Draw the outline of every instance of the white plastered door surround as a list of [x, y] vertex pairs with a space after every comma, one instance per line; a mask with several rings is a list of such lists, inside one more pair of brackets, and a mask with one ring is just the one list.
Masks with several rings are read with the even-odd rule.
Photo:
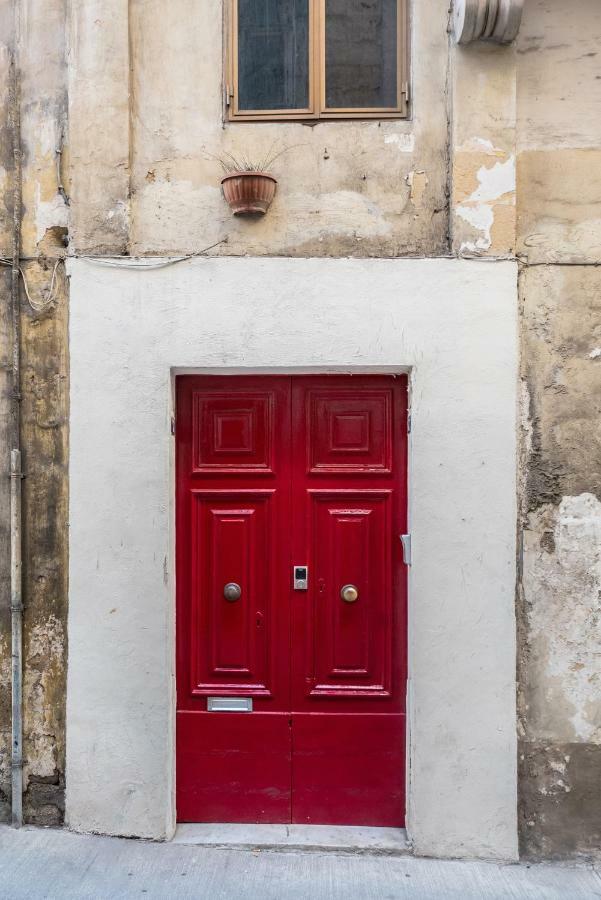
[[409, 734], [408, 829], [416, 853], [427, 856], [517, 858], [514, 587], [515, 583], [517, 327], [516, 265], [510, 261], [200, 258], [165, 268], [138, 271], [102, 267], [83, 260], [70, 260], [70, 585], [67, 720], [67, 825], [76, 830], [168, 840], [174, 832], [174, 444], [170, 429], [174, 375], [179, 372], [410, 372], [412, 428], [410, 438], [409, 513], [414, 552], [409, 577]]

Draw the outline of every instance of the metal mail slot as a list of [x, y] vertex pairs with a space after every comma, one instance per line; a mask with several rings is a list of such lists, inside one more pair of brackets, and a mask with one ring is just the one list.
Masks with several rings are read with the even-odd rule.
[[253, 702], [252, 698], [222, 697], [207, 697], [207, 710], [215, 712], [251, 712], [253, 709]]

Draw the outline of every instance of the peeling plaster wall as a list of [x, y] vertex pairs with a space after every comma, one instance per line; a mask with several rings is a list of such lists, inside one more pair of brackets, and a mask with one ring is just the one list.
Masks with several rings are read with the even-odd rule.
[[523, 570], [518, 609], [522, 641], [518, 660], [520, 712], [521, 820], [522, 849], [528, 855], [543, 856], [599, 853], [601, 846], [601, 712], [599, 675], [601, 668], [601, 361], [596, 349], [601, 345], [601, 270], [592, 266], [527, 268], [521, 275], [522, 317], [522, 414], [523, 492], [522, 496]]
[[[412, 10], [414, 115], [414, 120], [342, 121], [312, 123], [228, 123], [223, 120], [223, 81], [224, 19], [223, 0], [203, 0], [202, 15], [191, 15], [191, 0], [129, 0], [91, 2], [74, 2], [70, 68], [71, 166], [74, 200], [72, 245], [79, 253], [128, 252], [138, 254], [193, 252], [228, 237], [213, 253], [234, 255], [353, 256], [432, 255], [446, 253], [448, 228], [447, 131], [448, 4], [442, 0], [423, 0]], [[224, 153], [264, 156], [271, 146], [291, 149], [273, 165], [280, 183], [274, 204], [265, 220], [249, 222], [233, 218], [221, 195], [219, 163], [212, 157]]]
[[452, 183], [452, 245], [454, 252], [461, 256], [505, 257], [513, 255], [515, 247], [516, 204], [515, 142], [516, 136], [516, 56], [514, 47], [496, 47], [478, 43], [454, 48], [453, 56]]
[[524, 20], [518, 43], [518, 124], [517, 143], [518, 251], [523, 263], [520, 277], [522, 368], [520, 497], [523, 558], [518, 597], [519, 646], [520, 826], [522, 853], [534, 857], [598, 856], [601, 852], [601, 271], [597, 266], [601, 261], [601, 118], [601, 9], [595, 0], [566, 4], [557, 0], [533, 0], [525, 5]]
[[[67, 430], [68, 402], [67, 287], [63, 263], [55, 264], [64, 251], [70, 209], [59, 189], [61, 174], [56, 151], [67, 146], [66, 0], [45, 0], [43, 16], [36, 0], [23, 0], [20, 4], [21, 36], [18, 53], [21, 82], [21, 134], [23, 161], [22, 263], [35, 311], [21, 291], [22, 365], [21, 392], [23, 468], [26, 476], [23, 482], [24, 693], [24, 813], [27, 822], [49, 825], [61, 824], [64, 809], [67, 564]], [[10, 271], [0, 268], [2, 311], [0, 319], [0, 821], [10, 816], [10, 656], [9, 482], [8, 475], [11, 378]], [[4, 116], [0, 135], [0, 253], [4, 258], [12, 253], [12, 198], [13, 182], [12, 138]], [[11, 4], [3, 4], [0, 13], [0, 92], [7, 110], [8, 62], [13, 26]]]

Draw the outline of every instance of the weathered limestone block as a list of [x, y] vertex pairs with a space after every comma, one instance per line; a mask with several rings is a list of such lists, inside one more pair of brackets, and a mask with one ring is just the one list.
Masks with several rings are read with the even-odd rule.
[[60, 189], [66, 166], [63, 157], [67, 151], [68, 141], [67, 118], [67, 79], [66, 42], [67, 0], [45, 0], [41, 14], [39, 0], [24, 0], [21, 4], [21, 35], [19, 56], [21, 85], [21, 141], [23, 148], [23, 197], [22, 254], [27, 257], [41, 252], [47, 255], [64, 255], [69, 215], [69, 207]]
[[520, 238], [518, 249], [519, 255], [530, 262], [572, 262], [581, 263], [601, 261], [601, 149], [550, 148], [522, 150], [518, 158], [518, 211]]
[[[70, 192], [72, 205], [72, 244], [77, 252], [95, 254], [119, 254], [126, 252], [128, 244], [130, 183], [129, 178], [130, 141], [129, 98], [129, 53], [128, 0], [75, 0], [71, 5], [71, 28], [69, 42], [69, 116]], [[166, 29], [162, 26], [156, 29], [165, 39]]]
[[535, 510], [547, 502], [558, 504], [563, 496], [576, 496], [589, 491], [601, 497], [601, 269], [592, 267], [562, 267], [544, 266], [523, 270], [520, 283], [522, 302], [522, 375], [527, 393], [524, 425], [528, 447], [527, 476], [525, 503], [527, 510]]
[[601, 39], [601, 7], [597, 0], [581, 0], [577, 3], [566, 3], [561, 0], [534, 0], [525, 4], [522, 28], [517, 42], [518, 66], [517, 108], [518, 122], [518, 155], [517, 159], [519, 255], [530, 262], [601, 262], [601, 117], [597, 114], [601, 104], [601, 85], [599, 43]]

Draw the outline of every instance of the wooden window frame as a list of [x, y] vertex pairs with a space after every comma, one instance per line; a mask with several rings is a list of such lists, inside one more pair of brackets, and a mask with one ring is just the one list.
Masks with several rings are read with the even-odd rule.
[[240, 110], [238, 106], [238, 0], [228, 0], [226, 29], [227, 39], [226, 69], [227, 81], [225, 88], [226, 105], [229, 121], [304, 121], [350, 119], [395, 119], [408, 117], [409, 100], [408, 77], [408, 0], [397, 0], [397, 106], [384, 108], [326, 108], [325, 103], [326, 98], [325, 71], [325, 8], [326, 0], [309, 0], [309, 107], [302, 110]]

